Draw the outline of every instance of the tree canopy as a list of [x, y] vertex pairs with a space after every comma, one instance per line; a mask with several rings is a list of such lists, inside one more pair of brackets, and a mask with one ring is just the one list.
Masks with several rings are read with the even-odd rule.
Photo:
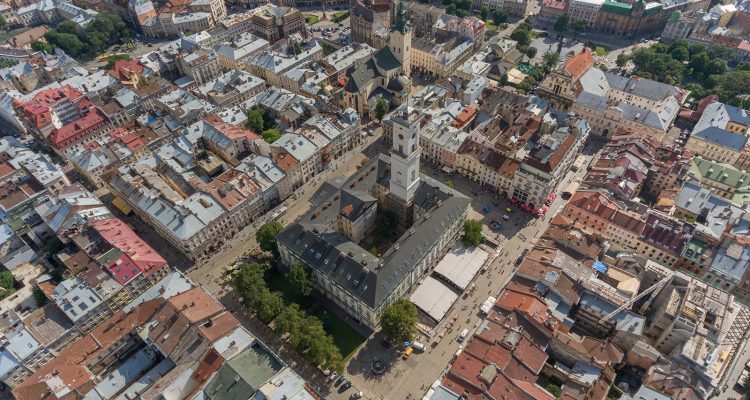
[[16, 291], [15, 286], [15, 281], [14, 277], [10, 271], [2, 271], [0, 274], [0, 299], [3, 299], [9, 296]]
[[464, 235], [463, 239], [465, 245], [474, 247], [479, 246], [482, 242], [483, 238], [482, 233], [482, 225], [481, 221], [477, 220], [467, 220], [464, 224]]
[[[119, 16], [113, 13], [107, 12], [99, 12], [89, 23], [84, 29], [73, 22], [68, 20], [63, 21], [54, 28], [45, 33], [45, 39], [49, 44], [61, 49], [71, 56], [78, 56], [89, 57], [93, 56], [108, 46], [121, 39], [129, 37], [129, 31]], [[45, 47], [44, 51], [48, 51]]]
[[278, 255], [278, 250], [276, 237], [284, 227], [277, 221], [271, 221], [262, 225], [256, 232], [256, 239], [261, 250], [273, 253], [274, 255]]
[[721, 101], [738, 106], [744, 105], [744, 99], [742, 95], [748, 93], [748, 76], [740, 65], [736, 70], [728, 70], [727, 60], [731, 60], [731, 55], [726, 47], [717, 45], [707, 45], [700, 43], [690, 43], [684, 40], [677, 40], [669, 45], [661, 44], [656, 44], [649, 47], [638, 49], [628, 56], [620, 55], [617, 59], [617, 65], [622, 67], [631, 59], [635, 67], [634, 75], [667, 83], [678, 84], [690, 89], [696, 98], [700, 98], [706, 95], [715, 94], [719, 96]]
[[277, 129], [275, 128], [271, 128], [262, 132], [261, 136], [264, 140], [265, 141], [270, 144], [275, 142], [277, 140], [282, 136], [281, 132]]
[[497, 26], [498, 26], [506, 22], [507, 20], [507, 16], [503, 11], [499, 10], [493, 12], [493, 18], [492, 16], [493, 24]]
[[416, 326], [418, 318], [418, 312], [416, 307], [412, 302], [407, 299], [399, 299], [392, 304], [385, 308], [381, 316], [380, 324], [387, 335], [398, 342], [402, 342], [412, 340], [416, 334], [417, 330]]
[[289, 284], [290, 284], [295, 295], [300, 296], [307, 296], [311, 294], [313, 288], [313, 284], [311, 280], [308, 267], [303, 263], [296, 263], [290, 270], [288, 277]]
[[553, 28], [558, 34], [563, 35], [567, 32], [570, 27], [570, 15], [566, 12], [561, 15], [556, 21]]
[[378, 99], [378, 100], [376, 104], [375, 111], [375, 116], [378, 121], [382, 121], [382, 120], [388, 111], [389, 105], [389, 101], [383, 98]]
[[511, 33], [510, 38], [518, 42], [518, 46], [527, 46], [531, 41], [532, 37], [530, 31], [524, 28], [518, 28]]

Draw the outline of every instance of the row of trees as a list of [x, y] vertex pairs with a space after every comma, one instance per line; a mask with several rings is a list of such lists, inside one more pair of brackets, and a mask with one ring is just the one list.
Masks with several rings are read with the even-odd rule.
[[716, 94], [725, 102], [742, 107], [745, 103], [745, 95], [750, 92], [750, 63], [746, 63], [733, 70], [728, 69], [727, 63], [731, 58], [731, 50], [726, 47], [722, 46], [693, 43], [683, 40], [679, 40], [668, 45], [659, 43], [646, 48], [637, 49], [629, 55], [620, 54], [616, 61], [617, 66], [622, 68], [631, 60], [635, 66], [634, 75], [671, 84], [678, 84], [692, 91], [696, 98], [700, 98], [710, 94]]
[[[242, 297], [245, 306], [256, 313], [259, 319], [267, 323], [273, 322], [272, 329], [278, 334], [296, 351], [318, 366], [340, 371], [343, 367], [343, 359], [339, 349], [335, 344], [332, 336], [328, 335], [321, 320], [314, 316], [309, 315], [295, 302], [286, 303], [281, 292], [270, 290], [266, 279], [270, 268], [270, 264], [242, 264], [234, 272], [233, 282], [237, 291]], [[287, 277], [290, 287], [297, 296], [309, 296], [312, 290], [312, 284], [308, 272], [303, 264], [294, 265]]]
[[53, 51], [52, 46], [60, 48], [68, 54], [75, 57], [92, 57], [105, 48], [124, 38], [129, 37], [129, 31], [119, 16], [108, 12], [102, 12], [95, 16], [85, 29], [81, 29], [72, 21], [63, 21], [54, 28], [45, 33], [45, 38], [49, 45], [37, 41], [33, 44], [34, 48], [50, 53]]
[[263, 139], [269, 144], [274, 142], [282, 136], [280, 131], [277, 129], [275, 121], [263, 108], [258, 107], [254, 107], [247, 111], [247, 126], [255, 132], [260, 134]]

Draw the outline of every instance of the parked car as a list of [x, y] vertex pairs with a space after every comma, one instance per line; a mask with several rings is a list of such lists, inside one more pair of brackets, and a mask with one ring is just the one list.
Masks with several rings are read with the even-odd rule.
[[413, 347], [409, 346], [411, 347], [407, 347], [407, 348], [404, 352], [402, 358], [403, 360], [407, 360], [411, 355], [413, 352]]
[[423, 343], [417, 341], [413, 341], [415, 342], [412, 342], [412, 347], [417, 350], [421, 352], [424, 352], [426, 347], [425, 346]]
[[351, 381], [346, 381], [346, 382], [342, 384], [340, 388], [342, 392], [348, 390], [352, 385]]
[[362, 391], [358, 391], [358, 392], [353, 393], [350, 398], [353, 399], [359, 399], [363, 397], [363, 393]]
[[334, 371], [335, 372], [331, 372], [327, 379], [328, 382], [332, 382], [338, 375], [338, 373]]
[[460, 342], [463, 342], [468, 335], [469, 331], [466, 327], [460, 334], [457, 339], [459, 343]]
[[336, 379], [335, 386], [341, 385], [340, 384], [346, 380], [346, 378], [342, 373], [342, 376], [341, 374], [337, 380]]

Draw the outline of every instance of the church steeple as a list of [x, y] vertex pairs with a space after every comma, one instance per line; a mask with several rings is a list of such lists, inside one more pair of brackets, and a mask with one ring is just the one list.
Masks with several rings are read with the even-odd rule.
[[403, 5], [403, 2], [399, 2], [396, 13], [394, 26], [394, 30], [398, 30], [402, 35], [405, 35], [408, 29], [408, 26], [406, 18], [406, 11]]
[[406, 18], [406, 12], [402, 2], [399, 2], [397, 8], [395, 22], [392, 28], [389, 38], [389, 46], [393, 54], [399, 61], [402, 65], [402, 71], [405, 76], [409, 77], [411, 68], [410, 62], [411, 48], [411, 35]]

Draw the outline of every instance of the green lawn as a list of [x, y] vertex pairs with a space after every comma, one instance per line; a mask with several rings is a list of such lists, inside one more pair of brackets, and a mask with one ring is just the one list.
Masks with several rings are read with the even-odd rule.
[[601, 46], [597, 46], [595, 50], [596, 55], [600, 56], [604, 56], [608, 54], [609, 51], [605, 48]]
[[366, 338], [362, 336], [345, 322], [332, 312], [327, 312], [324, 308], [319, 307], [311, 314], [317, 317], [322, 321], [327, 332], [333, 336], [334, 342], [339, 349], [343, 357], [345, 362], [354, 355], [356, 349], [365, 342]]
[[349, 17], [349, 11], [340, 11], [342, 12], [335, 13], [331, 19], [332, 22], [337, 23], [341, 22]]
[[318, 24], [319, 19], [317, 16], [310, 14], [305, 14], [305, 19], [307, 24], [310, 25], [315, 25], [317, 22]]

